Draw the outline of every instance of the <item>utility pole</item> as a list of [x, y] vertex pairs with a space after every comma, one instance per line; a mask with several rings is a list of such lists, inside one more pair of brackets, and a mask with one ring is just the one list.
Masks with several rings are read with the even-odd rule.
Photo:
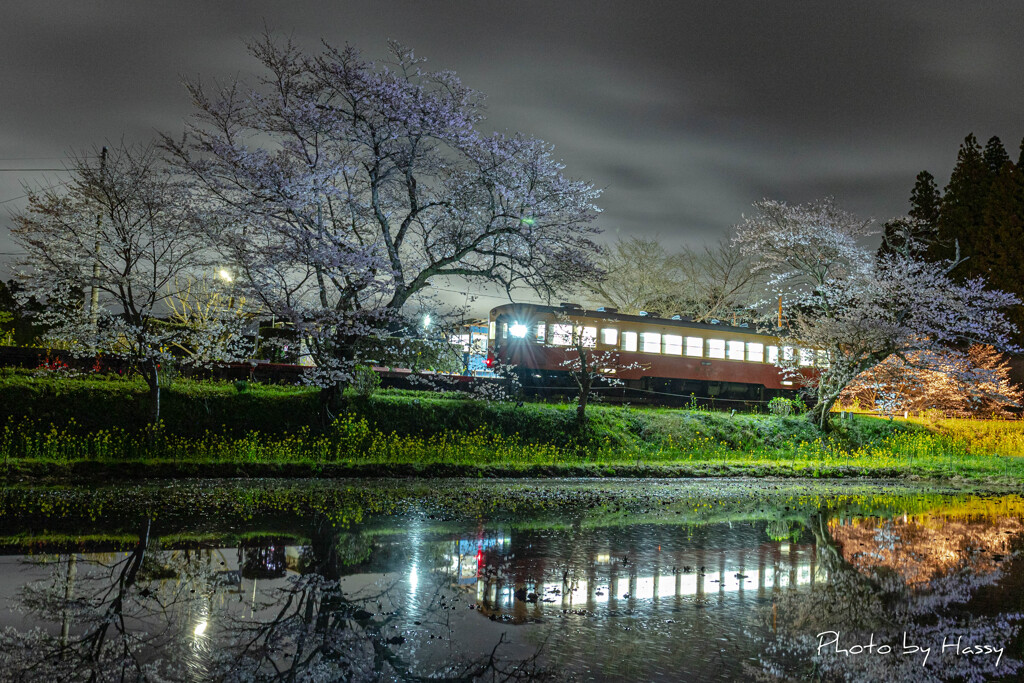
[[[90, 306], [89, 312], [90, 316], [90, 324], [93, 330], [97, 329], [98, 323], [99, 289], [98, 285], [100, 273], [100, 263], [99, 259], [100, 247], [100, 241], [97, 239], [95, 246], [95, 254], [93, 266], [91, 289]], [[103, 182], [105, 174], [105, 169], [107, 153], [107, 147], [104, 146], [101, 151], [100, 160], [100, 181]], [[102, 219], [102, 213], [98, 213], [96, 220], [97, 233], [99, 233]]]

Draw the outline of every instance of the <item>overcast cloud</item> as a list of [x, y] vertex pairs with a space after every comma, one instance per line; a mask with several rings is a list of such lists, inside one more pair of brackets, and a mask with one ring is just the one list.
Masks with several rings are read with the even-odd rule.
[[[926, 168], [944, 185], [963, 137], [972, 130], [982, 141], [999, 134], [1014, 159], [1024, 130], [1024, 94], [1020, 74], [1024, 61], [1024, 6], [1019, 2], [950, 3], [694, 2], [356, 2], [337, 0], [323, 3], [241, 2], [7, 2], [0, 18], [0, 169], [60, 168], [67, 153], [120, 140], [147, 141], [158, 131], [179, 132], [191, 106], [181, 85], [182, 75], [224, 80], [255, 73], [243, 42], [266, 26], [314, 49], [321, 37], [334, 44], [353, 43], [371, 57], [383, 56], [389, 37], [411, 46], [435, 68], [454, 68], [468, 85], [488, 94], [488, 126], [533, 134], [554, 144], [569, 173], [606, 188], [600, 225], [609, 233], [657, 236], [669, 243], [698, 242], [722, 236], [758, 198], [771, 197], [797, 203], [831, 194], [847, 210], [882, 219], [905, 212], [915, 174]], [[58, 172], [4, 171], [0, 177], [0, 209], [19, 209], [22, 182], [52, 184], [67, 176]], [[6, 211], [0, 218], [0, 252], [13, 252]]]

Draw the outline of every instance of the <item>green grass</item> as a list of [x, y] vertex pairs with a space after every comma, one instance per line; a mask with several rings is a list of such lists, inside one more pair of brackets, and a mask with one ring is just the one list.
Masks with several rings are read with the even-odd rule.
[[586, 429], [576, 427], [574, 406], [485, 402], [459, 396], [424, 392], [382, 391], [368, 399], [347, 396], [340, 417], [322, 428], [318, 392], [307, 388], [252, 385], [240, 392], [232, 383], [181, 382], [165, 392], [163, 423], [139, 429], [143, 387], [139, 382], [95, 379], [60, 380], [7, 372], [0, 375], [0, 460], [8, 476], [44, 471], [57, 472], [85, 464], [109, 472], [121, 465], [138, 465], [124, 470], [139, 473], [147, 466], [199, 474], [207, 470], [223, 473], [222, 465], [237, 465], [242, 473], [273, 473], [274, 468], [293, 468], [289, 472], [368, 473], [387, 471], [500, 474], [519, 471], [540, 474], [565, 471], [606, 476], [640, 472], [685, 475], [772, 475], [817, 477], [878, 476], [956, 477], [994, 481], [1024, 481], [1024, 423], [1016, 421], [921, 420], [893, 421], [864, 417], [838, 422], [834, 433], [823, 435], [805, 418], [692, 410], [594, 405]]

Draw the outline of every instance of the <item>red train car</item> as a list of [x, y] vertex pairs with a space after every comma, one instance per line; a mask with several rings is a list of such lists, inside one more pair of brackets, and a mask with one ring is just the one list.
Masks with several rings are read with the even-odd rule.
[[765, 401], [776, 396], [795, 397], [799, 382], [787, 379], [776, 365], [779, 353], [796, 359], [802, 373], [809, 375], [826, 359], [815, 350], [781, 347], [776, 337], [759, 333], [746, 325], [700, 323], [678, 316], [663, 318], [656, 314], [626, 315], [608, 307], [589, 311], [570, 303], [558, 307], [529, 304], [508, 304], [492, 308], [489, 317], [489, 363], [514, 365], [525, 390], [538, 395], [574, 385], [563, 363], [577, 352], [572, 346], [576, 339], [595, 351], [615, 351], [622, 366], [636, 365], [640, 368], [616, 370], [616, 377], [623, 382], [625, 396], [639, 397], [645, 394], [662, 402], [680, 403], [690, 399], [724, 399], [741, 402]]

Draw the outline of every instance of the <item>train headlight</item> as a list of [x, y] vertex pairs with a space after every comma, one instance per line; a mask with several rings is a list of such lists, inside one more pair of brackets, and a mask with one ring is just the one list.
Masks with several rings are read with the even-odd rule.
[[512, 337], [519, 338], [524, 338], [526, 335], [528, 330], [527, 326], [518, 322], [514, 322], [509, 328], [509, 332]]

